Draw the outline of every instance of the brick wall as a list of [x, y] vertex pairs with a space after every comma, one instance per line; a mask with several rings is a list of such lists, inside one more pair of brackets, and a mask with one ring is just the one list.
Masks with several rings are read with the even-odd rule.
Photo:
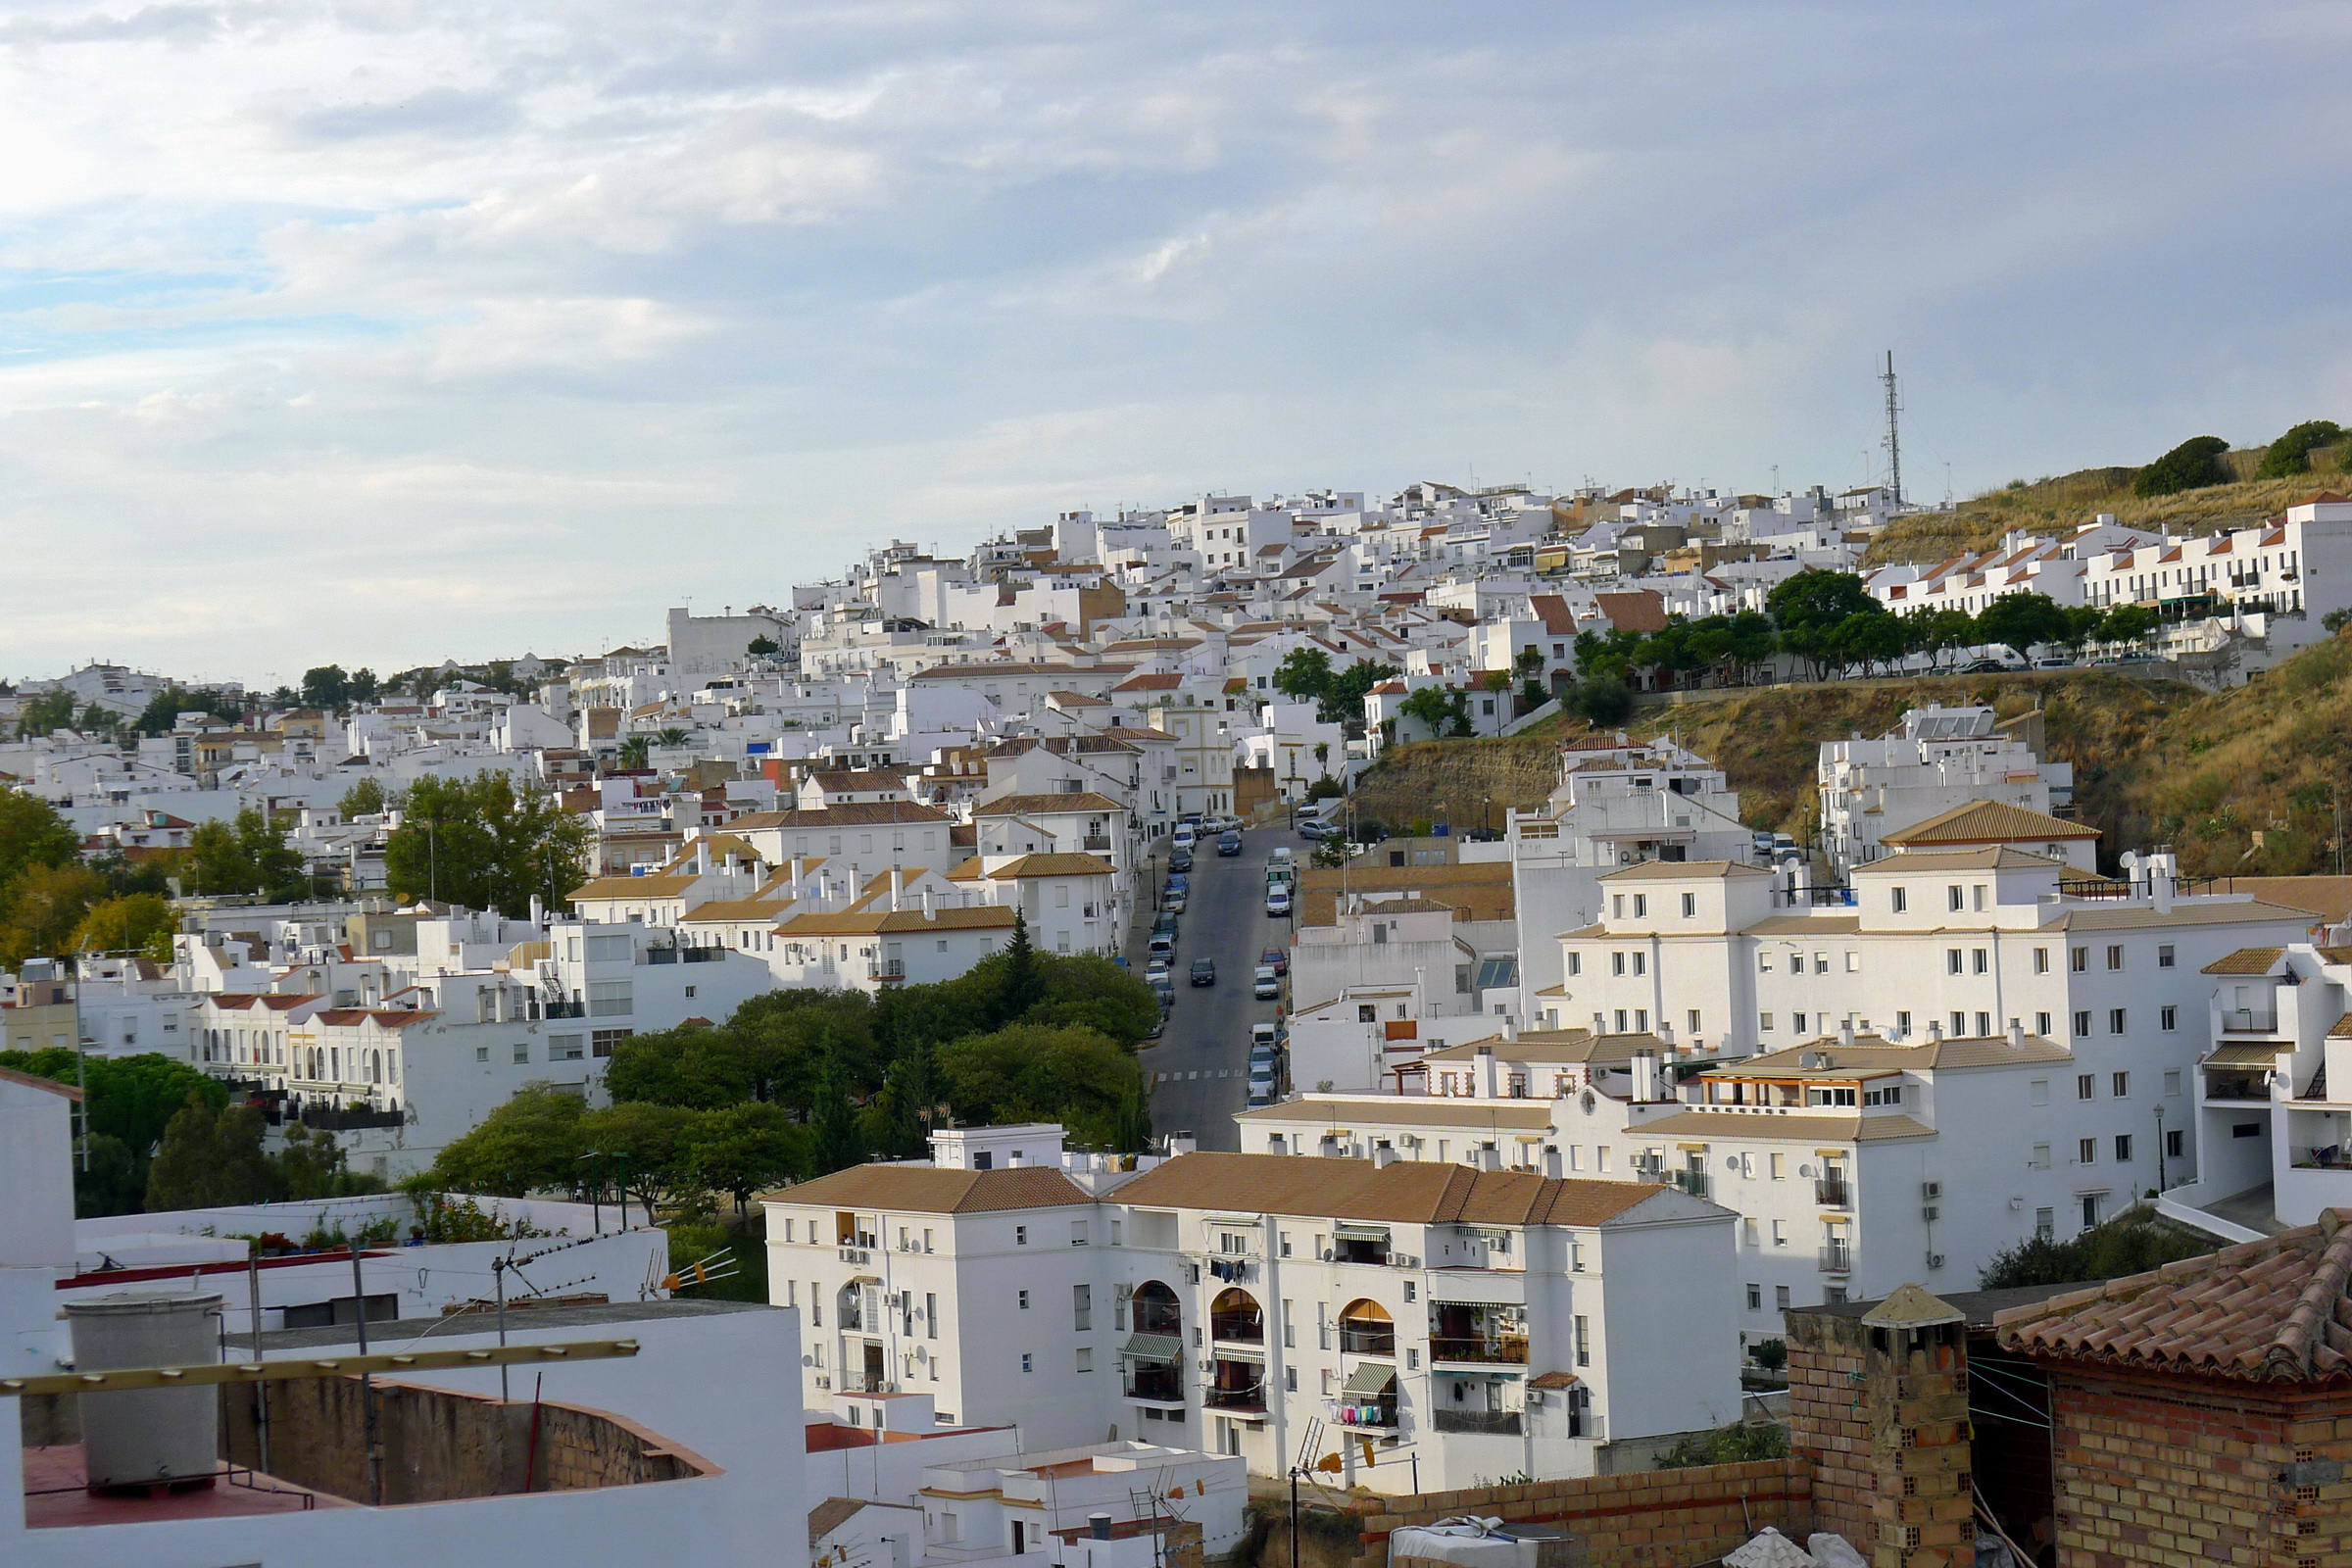
[[1871, 1420], [1865, 1399], [1865, 1335], [1857, 1321], [1809, 1313], [1789, 1313], [1786, 1321], [1792, 1453], [1812, 1464], [1813, 1506], [1817, 1529], [1842, 1535], [1868, 1559], [1877, 1541], [1876, 1479], [1873, 1469]]
[[1690, 1568], [1711, 1563], [1769, 1524], [1800, 1542], [1815, 1526], [1810, 1467], [1794, 1457], [1747, 1463], [1631, 1473], [1421, 1494], [1375, 1496], [1350, 1502], [1363, 1530], [1362, 1549], [1350, 1568], [1386, 1568], [1391, 1532], [1464, 1513], [1557, 1526], [1582, 1541], [1590, 1568]]
[[2053, 1377], [2053, 1443], [2061, 1568], [2137, 1568], [2144, 1564], [2309, 1568], [2352, 1562], [2352, 1485], [2339, 1479], [2352, 1455], [2352, 1391], [2316, 1393], [2256, 1384], [2068, 1370]]

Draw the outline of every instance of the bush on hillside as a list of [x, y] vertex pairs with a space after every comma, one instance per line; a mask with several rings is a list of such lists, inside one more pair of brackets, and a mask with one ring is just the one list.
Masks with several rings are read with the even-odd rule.
[[1981, 1270], [1981, 1288], [1993, 1289], [2110, 1280], [2143, 1273], [2180, 1258], [2201, 1255], [2215, 1250], [2215, 1245], [2180, 1230], [2157, 1227], [2149, 1209], [2135, 1209], [2066, 1242], [2034, 1237], [1993, 1253]]
[[2229, 482], [2230, 476], [2221, 460], [2229, 450], [2228, 442], [2216, 436], [2199, 436], [2184, 442], [2139, 471], [2133, 482], [2133, 494], [2145, 498]]
[[2312, 450], [2329, 445], [2343, 438], [2345, 431], [2333, 421], [2323, 419], [2303, 422], [2293, 426], [2270, 445], [2255, 474], [2256, 479], [2285, 478], [2310, 471]]

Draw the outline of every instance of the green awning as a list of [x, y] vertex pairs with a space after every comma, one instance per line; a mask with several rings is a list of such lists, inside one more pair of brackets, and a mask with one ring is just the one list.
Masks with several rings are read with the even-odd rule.
[[1395, 1388], [1396, 1375], [1394, 1367], [1369, 1364], [1359, 1367], [1348, 1377], [1343, 1387], [1343, 1393], [1353, 1396], [1380, 1396]]
[[1182, 1339], [1174, 1336], [1138, 1333], [1131, 1336], [1118, 1352], [1123, 1356], [1139, 1360], [1173, 1363], [1182, 1360], [1183, 1347]]
[[1335, 1224], [1335, 1235], [1342, 1239], [1371, 1241], [1386, 1243], [1390, 1241], [1392, 1232], [1390, 1226], [1342, 1221]]

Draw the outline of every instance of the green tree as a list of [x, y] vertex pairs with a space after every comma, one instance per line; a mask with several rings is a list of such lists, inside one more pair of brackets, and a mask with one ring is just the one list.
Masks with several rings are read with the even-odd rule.
[[2173, 1228], [2158, 1226], [2150, 1209], [2134, 1209], [2065, 1242], [2034, 1236], [1993, 1252], [1980, 1271], [1982, 1287], [1987, 1290], [2117, 1279], [2153, 1270], [2171, 1261], [2213, 1251], [2212, 1245]]
[[144, 893], [107, 899], [92, 905], [73, 933], [72, 946], [75, 952], [124, 953], [153, 952], [157, 936], [170, 937], [176, 920], [167, 899]]
[[1364, 697], [1375, 687], [1398, 673], [1395, 668], [1365, 660], [1357, 660], [1346, 669], [1333, 675], [1318, 702], [1318, 721], [1343, 725], [1349, 738], [1361, 738], [1364, 731]]
[[2327, 446], [2343, 439], [2346, 431], [2333, 420], [2320, 419], [2300, 423], [2290, 428], [2269, 446], [2255, 475], [2257, 479], [2287, 478], [2310, 471], [2310, 454], [2316, 448]]
[[2070, 624], [2066, 610], [2042, 593], [2026, 593], [1998, 596], [1976, 618], [1980, 640], [2006, 645], [2023, 656], [2034, 645], [2064, 643]]
[[585, 1180], [579, 1157], [587, 1152], [580, 1127], [586, 1107], [579, 1097], [543, 1084], [526, 1085], [506, 1103], [493, 1109], [479, 1124], [442, 1149], [431, 1172], [437, 1189], [521, 1198], [535, 1191], [573, 1191]]
[[773, 640], [765, 636], [760, 636], [751, 640], [747, 646], [747, 654], [753, 657], [767, 657], [779, 653], [779, 645]]
[[642, 771], [650, 766], [651, 736], [636, 733], [623, 740], [618, 750], [617, 760], [620, 769], [631, 771]]
[[33, 956], [63, 957], [75, 951], [74, 936], [92, 906], [107, 896], [106, 880], [100, 873], [78, 864], [30, 866], [0, 888], [0, 963], [13, 967]]
[[651, 1208], [693, 1187], [693, 1169], [685, 1154], [689, 1138], [707, 1113], [682, 1107], [636, 1102], [624, 1102], [583, 1113], [577, 1127], [584, 1153], [607, 1155], [625, 1174], [625, 1182]]
[[1800, 571], [1777, 584], [1767, 596], [1766, 610], [1779, 629], [1782, 647], [1812, 664], [1815, 677], [1822, 679], [1860, 634], [1844, 628], [1852, 617], [1889, 613], [1869, 595], [1857, 574], [1814, 568]]
[[146, 1208], [155, 1211], [270, 1201], [274, 1195], [273, 1171], [263, 1147], [266, 1125], [260, 1110], [248, 1105], [231, 1105], [218, 1110], [193, 1092], [168, 1124], [147, 1176]]
[[1829, 641], [1839, 662], [1849, 665], [1859, 664], [1867, 669], [1890, 665], [1902, 657], [1908, 647], [1908, 633], [1896, 615], [1883, 610], [1877, 612], [1851, 616], [1836, 628]]
[[1633, 694], [1621, 678], [1596, 678], [1582, 681], [1571, 695], [1570, 707], [1592, 726], [1598, 729], [1610, 729], [1623, 724], [1633, 710]]
[[391, 834], [386, 845], [387, 883], [393, 893], [494, 909], [517, 918], [526, 912], [534, 894], [551, 908], [568, 910], [570, 893], [584, 882], [592, 831], [584, 819], [569, 814], [547, 791], [530, 784], [518, 791], [504, 773], [483, 772], [469, 779], [420, 778], [405, 792], [402, 826]]
[[1118, 1146], [1129, 1100], [1142, 1090], [1142, 1072], [1133, 1054], [1093, 1030], [1018, 1024], [987, 1034], [967, 1036], [940, 1048], [939, 1063], [949, 1100], [960, 1118], [977, 1125], [1028, 1121], [1061, 1122], [1076, 1143]]
[[1000, 1025], [1025, 1015], [1044, 996], [1044, 983], [1032, 938], [1023, 912], [1016, 908], [1014, 928], [998, 969], [996, 991], [990, 1014]]
[[820, 1175], [859, 1163], [866, 1157], [867, 1150], [845, 1076], [838, 1071], [828, 1072], [817, 1086], [809, 1121], [811, 1165]]
[[45, 736], [61, 729], [72, 729], [76, 713], [73, 696], [69, 691], [58, 690], [43, 694], [24, 704], [19, 714], [19, 732], [25, 737]]
[[338, 803], [338, 809], [345, 820], [350, 821], [364, 815], [379, 814], [385, 810], [389, 803], [386, 791], [378, 780], [370, 777], [361, 779], [342, 795]]
[[302, 856], [286, 844], [284, 831], [257, 806], [246, 805], [230, 824], [214, 820], [201, 824], [191, 833], [189, 870], [194, 892], [212, 895], [258, 895], [270, 902], [288, 902], [301, 898], [310, 888]]
[[2116, 604], [2106, 612], [2099, 624], [2097, 635], [2098, 640], [2113, 644], [2135, 645], [2143, 641], [2156, 629], [2160, 619], [2155, 611], [2135, 603]]
[[0, 885], [11, 881], [31, 865], [64, 866], [79, 858], [80, 838], [47, 802], [22, 791], [0, 785]]
[[794, 1125], [781, 1107], [769, 1103], [746, 1102], [703, 1114], [687, 1130], [681, 1143], [684, 1161], [697, 1186], [730, 1195], [739, 1213], [744, 1211], [752, 1195], [782, 1180], [808, 1174], [811, 1168], [811, 1141], [807, 1129]]
[[1498, 738], [1508, 716], [1508, 706], [1502, 699], [1510, 688], [1511, 676], [1509, 670], [1497, 669], [1486, 672], [1481, 676], [1479, 684], [1494, 700], [1494, 732]]
[[1335, 675], [1328, 653], [1319, 647], [1301, 646], [1293, 650], [1278, 664], [1272, 678], [1273, 688], [1297, 702], [1321, 701], [1329, 692]]
[[351, 673], [347, 686], [347, 700], [353, 704], [364, 704], [375, 701], [380, 693], [380, 685], [377, 677], [371, 669], [362, 666]]
[[2133, 494], [2145, 498], [2226, 483], [2230, 475], [2220, 460], [2229, 449], [2228, 441], [2212, 436], [2199, 436], [2185, 441], [2138, 472], [2133, 479]]
[[1467, 737], [1473, 733], [1466, 693], [1449, 690], [1441, 686], [1428, 686], [1411, 691], [1398, 706], [1398, 714], [1416, 719], [1428, 728], [1433, 738]]
[[172, 687], [155, 695], [131, 725], [139, 734], [151, 736], [166, 734], [175, 729], [179, 713], [202, 712], [232, 723], [243, 711], [236, 703], [218, 693], [189, 691]]
[[307, 669], [302, 679], [301, 693], [303, 702], [310, 707], [332, 710], [346, 707], [350, 700], [349, 677], [339, 665], [330, 664]]

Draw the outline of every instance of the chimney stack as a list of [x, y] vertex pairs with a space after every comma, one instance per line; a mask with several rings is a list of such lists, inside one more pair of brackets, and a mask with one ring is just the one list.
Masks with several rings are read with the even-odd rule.
[[1501, 1038], [1507, 1042], [1515, 1042], [1519, 1037], [1519, 1025], [1515, 1015], [1505, 1014], [1501, 1027]]
[[1563, 1175], [1563, 1161], [1561, 1152], [1555, 1147], [1547, 1147], [1543, 1153], [1543, 1171], [1545, 1178], [1560, 1179]]
[[1633, 1099], [1636, 1102], [1649, 1103], [1659, 1099], [1658, 1057], [1652, 1052], [1637, 1052], [1632, 1055]]
[[1494, 1144], [1482, 1144], [1477, 1151], [1477, 1166], [1482, 1171], [1499, 1171], [1501, 1167], [1501, 1157], [1499, 1150]]
[[1927, 1027], [1928, 1036], [1931, 1043], [1940, 1042], [1943, 1038], [1942, 1025], [1940, 1021], [1931, 1019]]
[[904, 895], [904, 871], [902, 866], [894, 864], [891, 870], [891, 883], [890, 909], [892, 913], [899, 912], [902, 906]]
[[1839, 1046], [1848, 1049], [1854, 1048], [1856, 1036], [1854, 1020], [1849, 1016], [1840, 1021], [1838, 1032]]
[[923, 914], [926, 921], [935, 921], [937, 912], [935, 906], [935, 890], [928, 882], [921, 887], [921, 900]]
[[2008, 1044], [2011, 1049], [2020, 1051], [2024, 1049], [2025, 1037], [2021, 1019], [2012, 1017], [2008, 1022], [2007, 1033]]
[[1389, 1143], [1383, 1142], [1376, 1145], [1373, 1152], [1373, 1162], [1376, 1168], [1386, 1168], [1397, 1159], [1397, 1152]]
[[1165, 1153], [1172, 1158], [1191, 1153], [1197, 1151], [1197, 1139], [1192, 1131], [1171, 1131], [1164, 1140]]
[[1474, 1059], [1478, 1092], [1481, 1098], [1490, 1100], [1498, 1099], [1498, 1078], [1494, 1054], [1491, 1047], [1482, 1045], [1476, 1049]]

